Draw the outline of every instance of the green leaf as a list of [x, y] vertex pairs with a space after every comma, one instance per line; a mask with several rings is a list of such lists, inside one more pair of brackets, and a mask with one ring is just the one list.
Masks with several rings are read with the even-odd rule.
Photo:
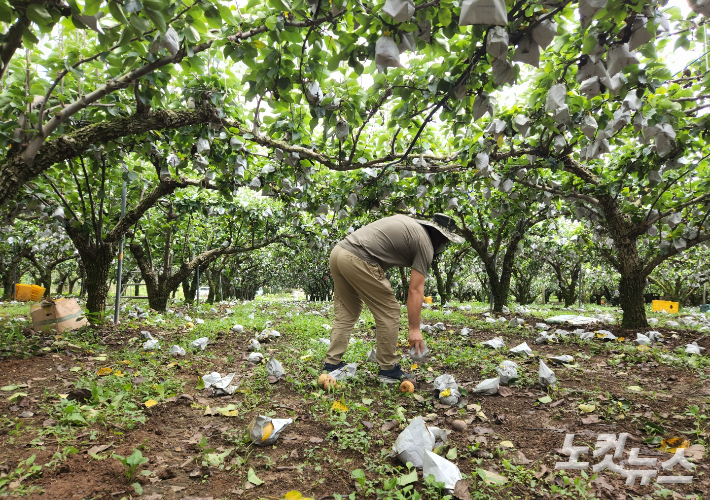
[[39, 25], [44, 25], [52, 21], [53, 19], [49, 12], [42, 6], [34, 3], [27, 6], [26, 12], [27, 18]]
[[548, 395], [549, 396], [546, 396], [539, 398], [538, 399], [539, 402], [545, 404], [552, 402], [552, 398]]
[[269, 0], [269, 5], [270, 5], [275, 9], [281, 12], [289, 12], [293, 9], [287, 0]]
[[204, 11], [204, 15], [209, 26], [214, 29], [221, 29], [222, 25], [222, 18], [219, 10], [213, 6], [208, 6]]
[[256, 474], [252, 467], [250, 468], [248, 472], [247, 480], [251, 483], [256, 486], [258, 486], [264, 483]]
[[277, 24], [277, 20], [276, 16], [270, 16], [265, 20], [265, 24], [266, 26], [269, 30], [273, 30], [276, 28]]
[[418, 470], [414, 469], [409, 473], [401, 476], [397, 479], [397, 484], [400, 486], [405, 486], [409, 484], [417, 482], [418, 478], [417, 471]]
[[442, 26], [447, 27], [450, 25], [452, 18], [452, 14], [450, 9], [446, 8], [440, 8], [438, 14], [438, 18], [439, 22]]
[[162, 13], [158, 11], [147, 8], [143, 9], [143, 13], [152, 20], [154, 24], [160, 31], [164, 33], [167, 29], [167, 25], [164, 17]]
[[143, 490], [141, 485], [139, 484], [141, 483], [136, 482], [131, 485], [138, 496], [143, 494]]
[[455, 460], [457, 457], [457, 448], [453, 447], [455, 448], [452, 448], [447, 452], [446, 457], [449, 460]]
[[122, 24], [127, 24], [128, 20], [125, 15], [120, 5], [116, 2], [110, 1], [109, 4], [109, 11], [112, 17], [118, 22]]
[[374, 400], [372, 399], [366, 398], [362, 398], [362, 402], [364, 405], [368, 405], [372, 404]]
[[592, 35], [590, 35], [586, 37], [585, 38], [582, 45], [582, 52], [583, 54], [587, 54], [591, 52], [597, 44], [597, 40], [596, 36]]

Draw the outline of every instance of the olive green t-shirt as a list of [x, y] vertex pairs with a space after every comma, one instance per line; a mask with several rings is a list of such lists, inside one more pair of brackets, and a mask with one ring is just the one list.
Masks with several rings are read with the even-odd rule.
[[378, 220], [355, 231], [339, 243], [338, 245], [371, 264], [379, 264], [385, 271], [392, 267], [411, 267], [426, 276], [433, 259], [434, 251], [431, 241], [424, 227], [410, 217], [403, 215], [396, 215]]

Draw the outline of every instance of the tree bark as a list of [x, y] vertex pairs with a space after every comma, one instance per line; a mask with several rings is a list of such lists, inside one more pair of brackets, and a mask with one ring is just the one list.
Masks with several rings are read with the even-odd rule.
[[438, 258], [434, 258], [432, 262], [432, 269], [436, 280], [437, 286], [437, 291], [440, 297], [441, 304], [445, 304], [447, 299], [446, 295], [445, 282], [442, 273], [440, 269]]
[[408, 300], [408, 290], [409, 284], [405, 268], [399, 266], [399, 273], [403, 292], [402, 299], [402, 303], [406, 304]]
[[138, 135], [150, 130], [176, 129], [185, 126], [211, 122], [217, 120], [215, 108], [208, 105], [202, 105], [193, 110], [162, 110], [140, 115], [116, 118], [108, 121], [86, 126], [48, 141], [43, 144], [34, 158], [26, 161], [22, 154], [9, 155], [0, 165], [0, 204], [4, 205], [12, 199], [23, 185], [41, 173], [61, 162], [84, 154], [89, 148], [99, 144], [105, 144], [127, 136]]
[[78, 250], [84, 263], [87, 297], [86, 306], [89, 313], [95, 315], [96, 319], [102, 319], [104, 314], [109, 288], [109, 278], [113, 261], [115, 254], [115, 246], [111, 243], [103, 243], [105, 244], [88, 246], [81, 245]]
[[646, 278], [638, 274], [626, 275], [622, 275], [619, 288], [619, 297], [620, 305], [623, 311], [621, 328], [639, 328], [648, 326], [646, 316], [645, 303], [643, 293], [646, 282]]

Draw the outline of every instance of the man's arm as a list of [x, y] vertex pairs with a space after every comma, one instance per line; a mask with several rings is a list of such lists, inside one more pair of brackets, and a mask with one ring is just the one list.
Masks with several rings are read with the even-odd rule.
[[424, 297], [424, 290], [425, 276], [415, 269], [412, 269], [410, 278], [407, 305], [409, 329], [409, 345], [415, 349], [415, 355], [421, 354], [424, 349], [423, 337], [420, 330], [421, 312], [422, 304]]

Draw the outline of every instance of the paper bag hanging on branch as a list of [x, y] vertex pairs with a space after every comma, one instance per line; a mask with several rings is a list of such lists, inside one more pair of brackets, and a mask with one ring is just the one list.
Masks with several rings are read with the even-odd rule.
[[540, 53], [540, 48], [530, 35], [525, 35], [520, 41], [513, 56], [513, 61], [516, 61], [531, 65], [535, 67], [539, 67]]
[[500, 135], [505, 132], [507, 125], [505, 121], [500, 119], [493, 119], [487, 129], [483, 133], [491, 134], [496, 138]]
[[596, 76], [600, 78], [608, 78], [609, 74], [601, 61], [595, 62], [590, 61], [592, 60], [587, 60], [578, 70], [576, 76], [576, 81], [581, 82], [586, 80], [592, 77]]
[[609, 49], [607, 59], [607, 67], [610, 78], [614, 76], [628, 66], [639, 63], [638, 59], [630, 52], [628, 43], [623, 44], [617, 44]]
[[375, 48], [375, 60], [378, 71], [383, 72], [388, 67], [403, 67], [399, 60], [400, 54], [398, 47], [393, 38], [389, 36], [382, 36], [377, 40]]
[[611, 95], [615, 96], [617, 94], [623, 83], [622, 80], [623, 74], [620, 73], [612, 77], [601, 78], [601, 81], [607, 89]]
[[593, 139], [595, 135], [598, 128], [598, 124], [592, 115], [587, 115], [582, 119], [581, 129], [585, 136], [589, 139]]
[[555, 111], [556, 110], [565, 104], [566, 88], [564, 84], [557, 84], [552, 86], [548, 92], [546, 97], [545, 108], [545, 112]]
[[568, 126], [570, 123], [570, 115], [568, 106], [565, 104], [556, 109], [552, 114], [552, 117], [555, 122], [559, 124]]
[[413, 33], [401, 33], [400, 38], [400, 42], [398, 46], [400, 53], [408, 51], [414, 51], [416, 48], [416, 42]]
[[582, 27], [585, 28], [590, 24], [594, 16], [599, 11], [606, 7], [607, 0], [580, 0], [579, 4], [579, 8], [581, 20]]
[[545, 19], [532, 29], [532, 37], [536, 44], [537, 44], [543, 49], [547, 48], [553, 40], [557, 33], [558, 26], [557, 23], [550, 19]]
[[559, 153], [563, 151], [566, 146], [566, 141], [564, 136], [562, 135], [556, 135], [553, 141], [553, 146], [556, 152]]
[[523, 137], [527, 136], [530, 126], [530, 122], [529, 118], [524, 115], [516, 115], [513, 121], [513, 123], [518, 131]]
[[422, 20], [418, 25], [418, 29], [415, 35], [426, 43], [430, 43], [431, 39], [432, 25], [431, 20]]
[[633, 125], [635, 133], [640, 133], [647, 127], [648, 123], [647, 118], [643, 115], [643, 111], [635, 114], [633, 121]]
[[515, 67], [505, 59], [495, 59], [492, 64], [492, 72], [493, 80], [495, 85], [504, 85], [509, 83], [511, 84], [515, 82], [516, 76]]
[[415, 14], [415, 3], [411, 0], [387, 0], [382, 9], [383, 12], [393, 18], [396, 22], [400, 23], [407, 22]]
[[476, 25], [485, 25], [506, 26], [508, 22], [505, 0], [463, 0], [461, 7], [461, 11], [459, 21], [459, 26]]
[[644, 16], [637, 16], [634, 21], [632, 27], [632, 34], [629, 40], [629, 50], [634, 50], [647, 43], [653, 38], [653, 34], [648, 29], [648, 19]]
[[486, 50], [487, 54], [494, 58], [506, 58], [509, 44], [509, 36], [504, 27], [496, 26], [489, 30], [486, 40]]
[[337, 139], [342, 142], [348, 137], [349, 133], [349, 125], [347, 121], [340, 119], [336, 124], [335, 134]]
[[594, 76], [587, 79], [582, 82], [579, 89], [580, 94], [584, 95], [589, 98], [596, 96], [600, 93], [600, 80], [598, 76]]
[[659, 156], [663, 157], [666, 156], [674, 145], [676, 135], [674, 130], [669, 123], [659, 124], [660, 130], [655, 136], [655, 147]]
[[484, 92], [476, 96], [472, 109], [472, 115], [475, 121], [484, 116], [487, 112], [492, 118], [494, 113], [495, 99]]

